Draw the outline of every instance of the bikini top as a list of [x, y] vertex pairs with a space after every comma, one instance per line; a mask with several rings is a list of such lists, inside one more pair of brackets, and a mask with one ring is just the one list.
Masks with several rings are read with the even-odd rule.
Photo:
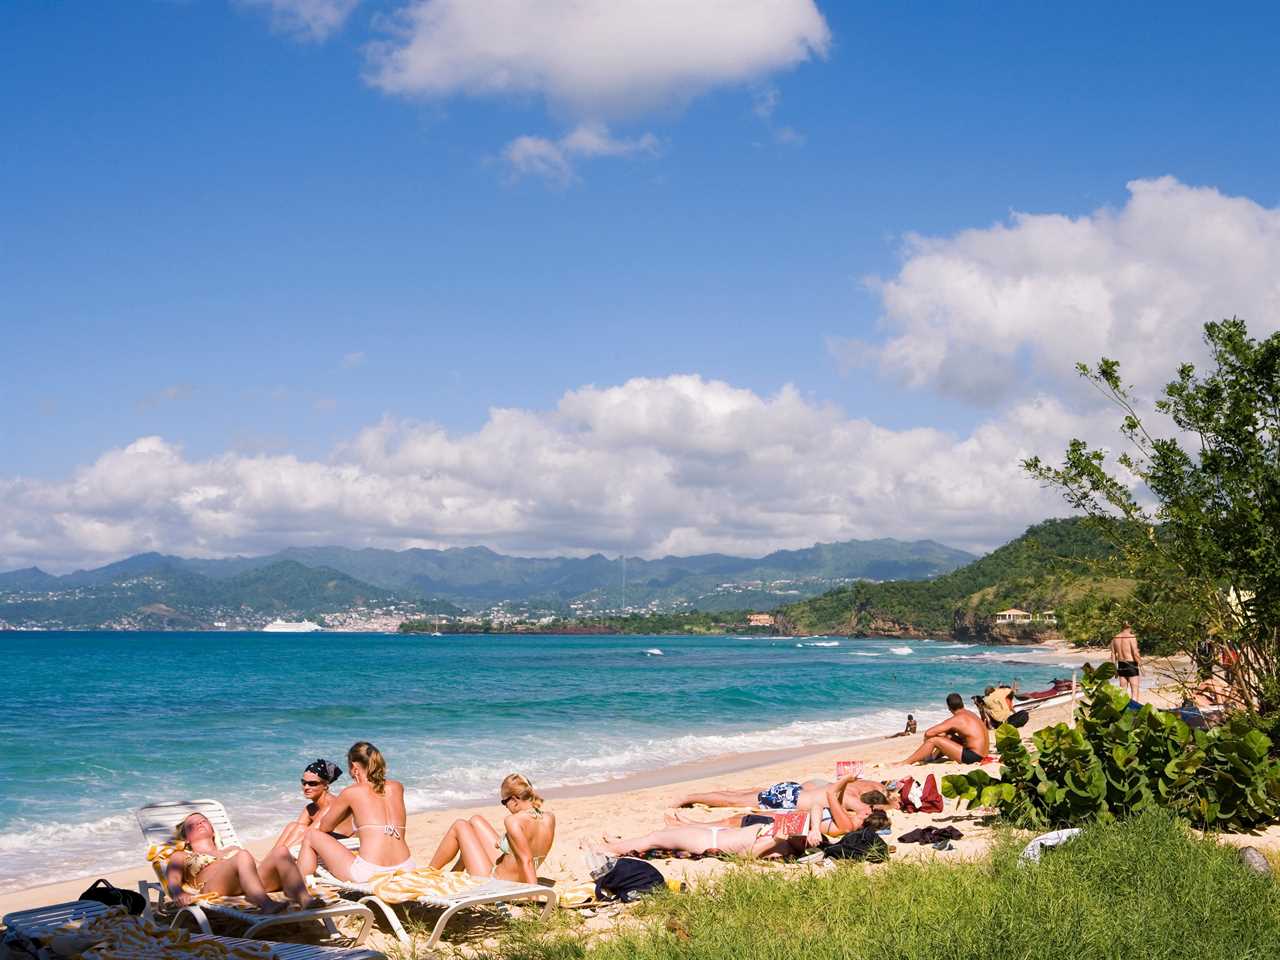
[[358, 831], [369, 829], [379, 829], [387, 836], [396, 839], [403, 839], [402, 831], [406, 828], [403, 826], [399, 826], [383, 823], [385, 824], [375, 824], [355, 825], [353, 830]]

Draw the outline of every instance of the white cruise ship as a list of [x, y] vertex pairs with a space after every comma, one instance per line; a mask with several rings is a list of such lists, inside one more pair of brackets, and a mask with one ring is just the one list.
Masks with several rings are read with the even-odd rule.
[[310, 621], [287, 621], [276, 619], [262, 628], [263, 632], [310, 632], [322, 630], [322, 626]]

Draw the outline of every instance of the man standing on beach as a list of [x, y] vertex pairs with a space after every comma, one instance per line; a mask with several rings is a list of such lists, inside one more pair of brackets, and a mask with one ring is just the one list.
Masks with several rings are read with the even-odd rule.
[[1123, 630], [1112, 638], [1111, 645], [1111, 657], [1116, 666], [1117, 677], [1122, 688], [1127, 687], [1131, 698], [1135, 701], [1140, 701], [1140, 685], [1139, 681], [1140, 665], [1140, 655], [1137, 638], [1127, 622]]
[[988, 752], [989, 744], [987, 727], [978, 715], [964, 708], [963, 698], [957, 693], [950, 693], [946, 701], [952, 717], [924, 731], [924, 744], [902, 763], [911, 764], [930, 761], [944, 757], [966, 764], [978, 764]]

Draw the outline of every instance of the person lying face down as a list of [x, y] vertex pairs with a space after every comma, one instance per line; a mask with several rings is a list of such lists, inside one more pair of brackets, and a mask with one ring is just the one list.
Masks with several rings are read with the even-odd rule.
[[952, 714], [948, 719], [926, 730], [920, 747], [902, 762], [910, 764], [946, 759], [968, 764], [978, 764], [989, 750], [988, 730], [985, 724], [977, 714], [965, 708], [963, 698], [957, 693], [950, 693], [945, 701]]

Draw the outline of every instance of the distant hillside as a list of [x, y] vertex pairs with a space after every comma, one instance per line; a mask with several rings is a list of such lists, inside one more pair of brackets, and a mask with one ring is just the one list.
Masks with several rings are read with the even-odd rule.
[[[777, 551], [759, 559], [714, 554], [656, 559], [625, 559], [625, 604], [630, 607], [721, 609], [772, 608], [798, 596], [814, 596], [842, 582], [857, 579], [929, 578], [945, 573], [973, 560], [973, 555], [930, 541], [905, 542], [885, 539], [821, 544], [799, 550]], [[624, 562], [597, 554], [582, 558], [523, 558], [503, 555], [483, 547], [400, 551], [320, 547], [287, 549], [271, 557], [212, 561], [189, 561], [209, 577], [286, 557], [310, 566], [326, 566], [367, 582], [409, 595], [439, 597], [473, 610], [503, 602], [540, 605], [563, 610], [576, 601], [595, 609], [623, 607]]]
[[974, 560], [972, 555], [932, 541], [906, 542], [885, 539], [821, 544], [751, 559], [715, 554], [682, 557], [609, 559], [599, 553], [585, 558], [527, 558], [506, 556], [483, 547], [399, 551], [334, 547], [292, 548], [269, 556], [220, 559], [188, 559], [156, 553], [140, 554], [103, 567], [55, 577], [33, 567], [0, 575], [0, 621], [15, 623], [33, 621], [85, 626], [132, 618], [180, 625], [210, 617], [219, 621], [279, 615], [311, 616], [371, 597], [416, 602], [422, 612], [483, 611], [500, 604], [566, 616], [607, 611], [650, 611], [771, 609], [860, 579], [932, 578]]
[[1116, 585], [1093, 581], [1088, 562], [1111, 557], [1112, 546], [1081, 519], [1049, 520], [1031, 527], [1020, 537], [968, 565], [928, 581], [903, 581], [876, 584], [860, 583], [778, 609], [783, 625], [798, 632], [942, 636], [947, 635], [967, 641], [995, 637], [990, 617], [998, 610], [1015, 607], [1035, 612], [1061, 607], [1087, 589], [1117, 589]]
[[189, 570], [182, 559], [147, 553], [92, 571], [79, 571], [64, 577], [32, 576], [28, 570], [0, 576], [0, 620], [12, 626], [37, 625], [74, 629], [121, 628], [139, 629], [196, 628], [219, 622], [238, 627], [254, 627], [273, 619], [304, 619], [368, 604], [404, 604], [406, 612], [460, 613], [459, 609], [447, 603], [408, 602], [391, 591], [362, 582], [336, 570], [281, 559], [219, 580]]

